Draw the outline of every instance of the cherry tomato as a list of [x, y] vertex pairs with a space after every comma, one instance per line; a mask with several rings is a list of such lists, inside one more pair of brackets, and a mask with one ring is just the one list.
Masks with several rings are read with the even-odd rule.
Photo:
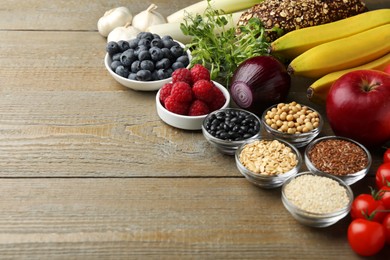
[[376, 172], [376, 184], [378, 189], [379, 189], [384, 186], [390, 186], [390, 162], [386, 162], [388, 163], [384, 163], [379, 166]]
[[352, 219], [366, 219], [371, 220], [377, 222], [382, 222], [382, 221], [385, 217], [387, 213], [382, 211], [386, 210], [384, 205], [382, 201], [375, 196], [375, 198], [373, 195], [369, 194], [361, 194], [356, 197], [352, 203], [351, 208], [351, 215]]
[[383, 162], [386, 163], [390, 163], [390, 148], [388, 148], [385, 152], [383, 158]]
[[383, 203], [383, 204], [386, 209], [386, 210], [390, 210], [390, 186], [383, 186], [378, 192], [380, 199]]
[[356, 253], [362, 256], [370, 256], [374, 255], [380, 251], [384, 247], [386, 239], [385, 233], [385, 229], [382, 223], [375, 222], [364, 219], [355, 219], [349, 224], [347, 235], [350, 246]]
[[385, 231], [386, 242], [389, 246], [390, 244], [390, 214], [389, 212], [383, 221], [383, 223], [382, 223], [384, 227]]

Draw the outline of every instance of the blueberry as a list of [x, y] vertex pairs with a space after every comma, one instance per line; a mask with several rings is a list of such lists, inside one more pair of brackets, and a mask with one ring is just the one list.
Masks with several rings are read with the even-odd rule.
[[135, 54], [133, 49], [129, 49], [122, 53], [122, 54], [120, 58], [121, 63], [125, 66], [130, 66], [137, 58]]
[[127, 68], [122, 65], [121, 65], [117, 67], [115, 71], [115, 73], [119, 75], [120, 76], [127, 78], [129, 74], [129, 70]]
[[151, 47], [149, 50], [150, 56], [151, 54], [151, 59], [154, 61], [158, 61], [162, 59], [163, 57], [164, 59], [164, 55], [161, 49], [157, 47]]
[[164, 39], [162, 39], [164, 47], [169, 49], [174, 46], [174, 41], [172, 40], [162, 38]]
[[148, 32], [140, 32], [137, 36], [137, 38], [142, 39], [148, 39], [149, 41], [149, 42], [153, 40], [154, 39], [154, 35], [152, 33]]
[[164, 59], [165, 58], [167, 58], [171, 61], [175, 61], [176, 58], [175, 57], [171, 52], [170, 49], [166, 48], [162, 48], [161, 50], [163, 54]]
[[165, 35], [160, 39], [165, 40], [173, 41], [173, 38], [172, 37], [168, 35]]
[[129, 42], [121, 40], [117, 42], [118, 46], [119, 46], [120, 52], [123, 52], [130, 48]]
[[174, 56], [177, 58], [183, 55], [184, 51], [182, 47], [178, 45], [175, 45], [170, 48], [171, 52], [173, 55]]
[[165, 79], [170, 77], [172, 75], [168, 72], [170, 71], [166, 69], [161, 69], [157, 70], [157, 78], [160, 80]]
[[160, 39], [156, 39], [156, 38], [152, 40], [151, 43], [151, 47], [156, 47], [160, 48], [160, 49], [164, 47], [163, 41]]
[[120, 49], [117, 43], [117, 42], [112, 41], [108, 43], [107, 42], [106, 49], [106, 50], [111, 56], [121, 51], [120, 50]]
[[188, 66], [190, 61], [189, 60], [188, 56], [186, 55], [187, 54], [183, 55], [179, 57], [178, 57], [176, 61], [179, 62], [180, 62], [185, 66], [183, 67], [187, 67]]
[[152, 75], [151, 71], [147, 70], [141, 70], [137, 72], [137, 79], [140, 81], [148, 81], [152, 80]]
[[143, 45], [141, 46], [137, 46], [135, 50], [134, 51], [134, 52], [137, 57], [141, 51], [147, 51], [150, 49]]
[[128, 77], [128, 79], [133, 80], [137, 80], [137, 75], [138, 74], [134, 73], [131, 72]]
[[155, 69], [152, 73], [152, 80], [160, 80], [160, 78], [158, 78], [158, 71], [156, 70]]
[[143, 38], [139, 40], [138, 45], [139, 46], [147, 46], [145, 47], [150, 48], [151, 44], [151, 41], [150, 40], [146, 38]]
[[155, 33], [153, 33], [153, 39], [161, 39], [161, 36]]
[[165, 58], [161, 59], [162, 60], [156, 62], [156, 66], [155, 64], [156, 69], [167, 69], [171, 67], [171, 63], [169, 59], [168, 58]]
[[129, 42], [129, 47], [132, 49], [136, 49], [138, 45], [139, 39], [137, 38], [133, 38], [135, 39], [131, 39]]
[[112, 57], [112, 61], [120, 61], [120, 57], [122, 53], [121, 52], [114, 54]]
[[141, 60], [140, 66], [142, 70], [145, 70], [154, 71], [154, 63], [150, 60], [143, 60], [142, 62]]
[[185, 67], [183, 63], [177, 61], [173, 63], [171, 67], [172, 67], [173, 71], [174, 70], [181, 68], [184, 68]]
[[142, 51], [140, 51], [138, 55], [138, 60], [142, 61], [145, 60], [151, 60], [151, 56], [149, 52], [150, 51], [144, 50]]
[[137, 60], [135, 61], [134, 61], [131, 65], [130, 69], [132, 73], [136, 73], [140, 70], [141, 70], [140, 64], [142, 63], [138, 60]]
[[117, 60], [116, 60], [112, 62], [110, 66], [113, 71], [115, 72], [116, 68], [121, 65], [123, 64], [119, 61]]

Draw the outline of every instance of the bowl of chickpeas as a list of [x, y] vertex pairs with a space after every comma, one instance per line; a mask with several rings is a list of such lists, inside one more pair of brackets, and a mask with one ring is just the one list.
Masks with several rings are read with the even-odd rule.
[[268, 135], [288, 142], [298, 148], [306, 146], [309, 143], [321, 132], [323, 125], [323, 119], [319, 113], [311, 107], [293, 101], [289, 103], [279, 103], [272, 106], [265, 110], [262, 115], [261, 120], [263, 127]]

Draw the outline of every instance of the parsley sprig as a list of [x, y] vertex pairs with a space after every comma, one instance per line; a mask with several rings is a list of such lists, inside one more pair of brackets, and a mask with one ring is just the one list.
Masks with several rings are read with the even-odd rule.
[[192, 15], [187, 13], [182, 24], [179, 26], [183, 34], [191, 36], [193, 40], [185, 46], [191, 51], [192, 58], [191, 65], [199, 63], [210, 69], [211, 78], [227, 86], [228, 86], [235, 70], [242, 62], [251, 57], [262, 55], [268, 55], [270, 43], [267, 39], [266, 34], [269, 30], [265, 29], [260, 19], [254, 17], [250, 19], [246, 25], [238, 28], [233, 21], [232, 14], [226, 14], [221, 10], [215, 9], [209, 4], [202, 16], [201, 14]]

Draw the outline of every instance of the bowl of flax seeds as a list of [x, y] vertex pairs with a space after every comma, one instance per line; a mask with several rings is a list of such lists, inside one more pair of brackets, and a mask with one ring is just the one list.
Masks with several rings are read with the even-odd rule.
[[361, 144], [349, 138], [337, 136], [326, 136], [313, 140], [306, 148], [304, 154], [304, 160], [308, 170], [314, 173], [319, 173], [328, 174], [339, 178], [349, 185], [353, 184], [363, 178], [369, 171], [372, 161], [369, 151]]

